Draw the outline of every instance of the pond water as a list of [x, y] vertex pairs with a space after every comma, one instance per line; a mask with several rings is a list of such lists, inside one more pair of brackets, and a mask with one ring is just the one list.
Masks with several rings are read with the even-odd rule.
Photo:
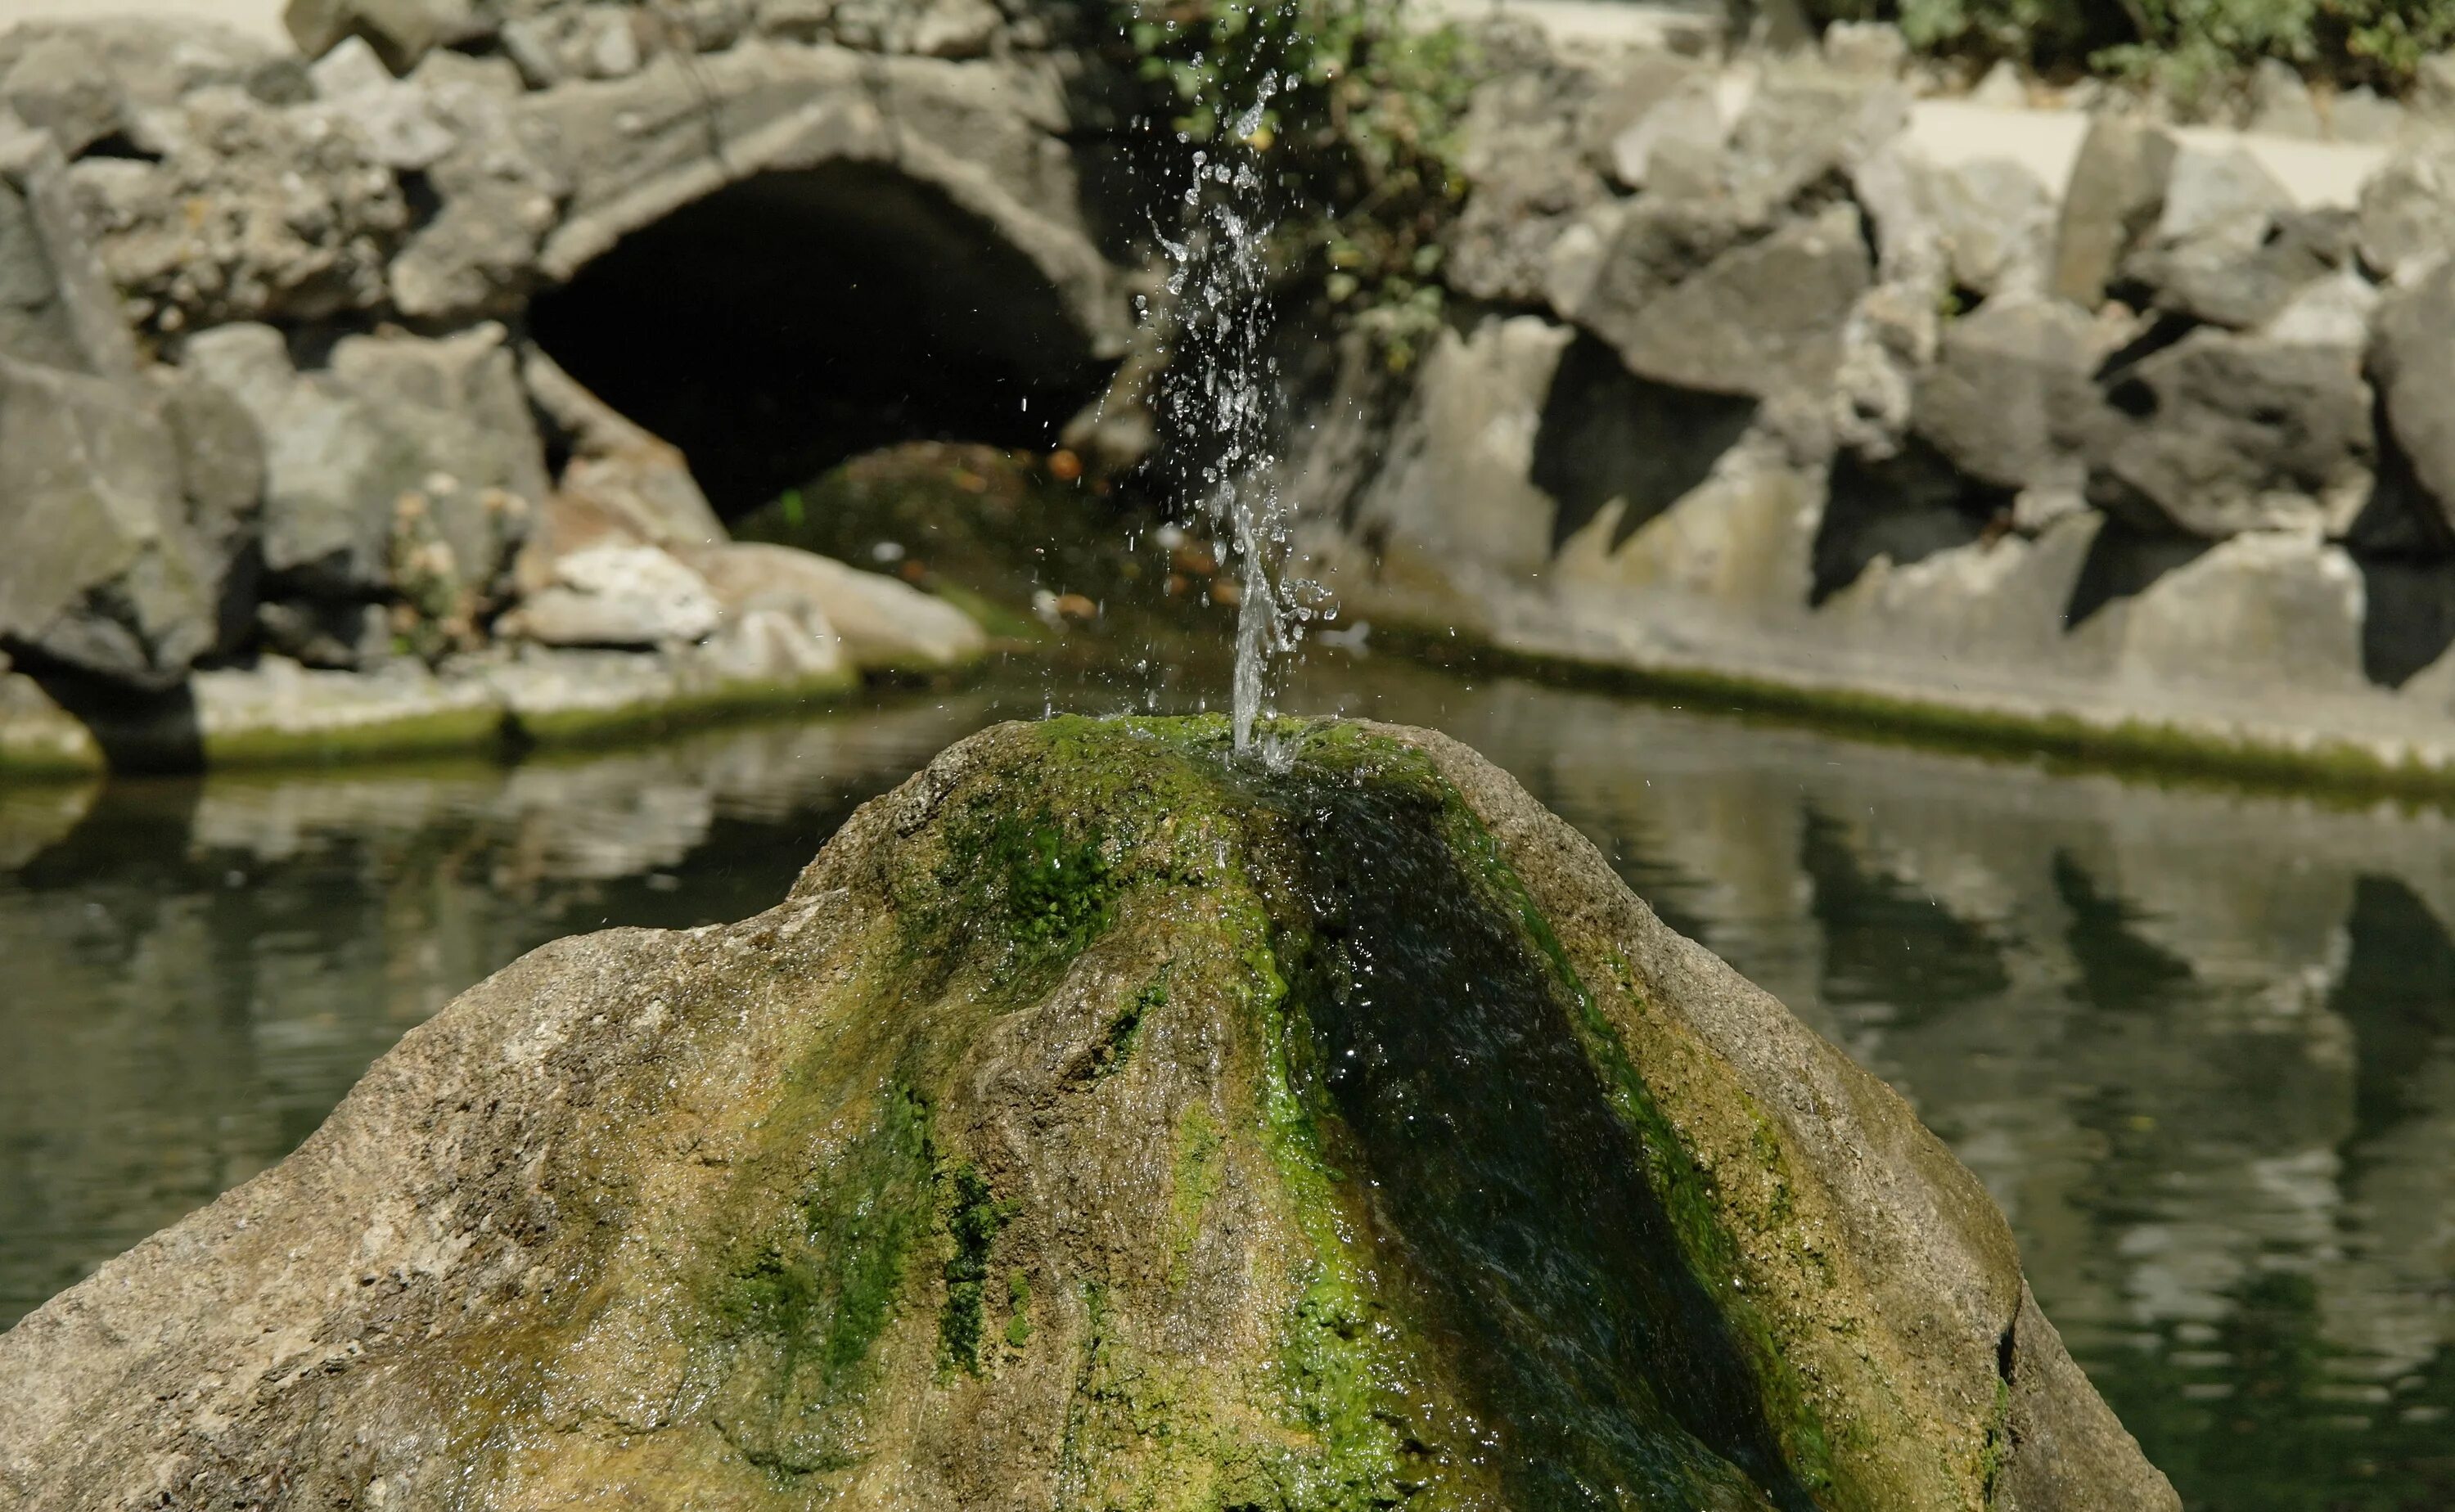
[[[2138, 782], [1915, 751], [1582, 692], [1334, 657], [1297, 668], [1282, 706], [1434, 724], [1484, 750], [1589, 836], [1670, 922], [1707, 942], [1908, 1096], [2012, 1216], [2038, 1292], [2077, 1355], [2195, 1509], [2432, 1509], [2455, 1505], [2455, 834], [2450, 816]], [[765, 909], [849, 811], [964, 734], [995, 719], [1146, 704], [1144, 682], [1018, 665], [956, 695], [910, 695], [798, 724], [746, 727], [583, 759], [0, 791], [0, 1326], [154, 1229], [278, 1159], [312, 1130], [375, 1056], [473, 981], [545, 939], [607, 924], [688, 926]]]

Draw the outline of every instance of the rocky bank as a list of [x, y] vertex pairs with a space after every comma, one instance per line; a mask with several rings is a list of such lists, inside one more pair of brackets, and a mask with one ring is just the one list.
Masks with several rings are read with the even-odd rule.
[[[943, 672], [978, 658], [985, 638], [964, 615], [895, 580], [765, 547], [735, 546], [681, 453], [599, 399], [532, 339], [532, 303], [635, 232], [735, 182], [757, 183], [904, 260], [982, 258], [988, 274], [1043, 292], [976, 335], [1059, 370], [1123, 349], [1108, 267], [1063, 206], [1062, 70], [982, 3], [655, 10], [611, 5], [370, 4], [293, 6], [301, 56], [175, 19], [24, 24], [0, 40], [0, 754], [11, 767], [172, 763], [543, 736], [744, 702], [795, 702], [875, 675]], [[565, 312], [571, 346], [648, 341], [687, 319], [619, 305]], [[737, 319], [711, 339], [754, 346], [756, 321]]]
[[[846, 458], [921, 436], [1076, 453], [1097, 474], [1146, 454], [1167, 321], [1151, 217], [1179, 171], [1088, 9], [1028, 1], [702, 0], [646, 8], [571, 0], [301, 0], [293, 55], [201, 26], [55, 22], [0, 35], [0, 760], [15, 768], [164, 764], [560, 737], [827, 695], [858, 676], [961, 667], [985, 641], [950, 605], [876, 574], [727, 540], [725, 526]], [[2444, 777], [2455, 758], [2455, 447], [2441, 373], [2455, 335], [2455, 66], [2431, 67], [2412, 100], [2318, 92], [2270, 69], [2230, 123], [2188, 126], [2117, 90], [1944, 77], [1882, 27], [1840, 27], [1805, 50], [1732, 50], [1706, 23], [1614, 28], [1622, 7], [1527, 10], [1567, 31], [1468, 18], [1485, 77], [1462, 133], [1467, 199], [1441, 252], [1448, 323], [1405, 373], [1297, 322], [1285, 491], [1308, 511], [1298, 553], [1356, 618], [1451, 646], [2030, 742]], [[1036, 554], [1021, 570], [1054, 602], [1084, 590]]]
[[1310, 552], [1350, 612], [1425, 635], [1662, 682], [2090, 747], [2445, 770], [2455, 757], [2455, 465], [2439, 367], [2455, 345], [2455, 133], [2443, 87], [2405, 102], [2314, 93], [2285, 70], [2262, 73], [2238, 123], [2179, 125], [2160, 103], [2092, 84], [2066, 92], [1998, 70], [1973, 93], [1911, 59], [1889, 28], [1836, 26], [1817, 50], [1727, 61], [1663, 45], [1556, 44], [1532, 29], [1492, 37], [1504, 64], [1473, 104], [1465, 156], [1472, 188], [1446, 266], [1457, 318], [1417, 375], [1398, 383], [1352, 359], [1298, 471], [1317, 513]]
[[291, 1159], [108, 1266], [0, 1338], [0, 1488], [27, 1508], [559, 1506], [579, 1496], [700, 1506], [1546, 1506], [1604, 1497], [1614, 1504], [1794, 1508], [2160, 1507], [2178, 1503], [2073, 1365], [2023, 1283], [2007, 1227], [1980, 1186], [1882, 1085], [1633, 898], [1588, 843], [1453, 741], [1385, 726], [1277, 725], [1268, 761], [1228, 759], [1222, 720], [1009, 725], [965, 742], [852, 819], [778, 909], [738, 925], [566, 939], [512, 966], [408, 1036]]

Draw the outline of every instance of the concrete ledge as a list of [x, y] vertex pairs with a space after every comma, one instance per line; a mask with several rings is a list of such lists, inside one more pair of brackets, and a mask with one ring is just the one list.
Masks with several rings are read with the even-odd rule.
[[2353, 801], [2384, 796], [2455, 805], [2455, 752], [2443, 747], [2262, 730], [2214, 719], [2162, 719], [2107, 711], [2082, 712], [1961, 696], [1947, 690], [1884, 689], [1665, 661], [1642, 664], [1509, 648], [1439, 631], [1376, 628], [1372, 642], [1436, 667], [1488, 669], [1535, 680], [1707, 705], [1701, 712], [1770, 716], [1856, 736], [2005, 758], [2059, 761], [2124, 775], [2333, 794]]
[[282, 23], [283, 0], [0, 0], [0, 31], [29, 21], [89, 21], [128, 16], [218, 23], [263, 41], [287, 48], [291, 40]]
[[[205, 672], [176, 696], [71, 715], [23, 675], [0, 674], [0, 776], [10, 781], [89, 777], [111, 769], [184, 770], [336, 764], [453, 755], [493, 756], [511, 746], [613, 745], [736, 719], [813, 712], [842, 703], [864, 685], [851, 675], [769, 679], [722, 675], [680, 654], [536, 651], [448, 666], [440, 675], [416, 666], [366, 675], [311, 670], [272, 656], [251, 670]], [[917, 680], [903, 674], [881, 680], [894, 685]]]
[[101, 747], [88, 728], [52, 700], [30, 677], [0, 669], [0, 778], [83, 777], [105, 771], [108, 764]]
[[1504, 20], [1531, 23], [1557, 45], [1654, 48], [1718, 41], [1729, 28], [1726, 10], [1714, 0], [1697, 0], [1694, 4], [1603, 3], [1599, 0], [1410, 0], [1410, 14], [1428, 23], [1470, 23]]

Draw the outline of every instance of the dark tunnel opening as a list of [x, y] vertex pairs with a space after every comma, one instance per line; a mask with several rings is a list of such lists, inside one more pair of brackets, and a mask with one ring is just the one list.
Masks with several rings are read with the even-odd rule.
[[758, 175], [722, 189], [628, 236], [562, 287], [538, 296], [530, 312], [531, 336], [573, 375], [627, 416], [681, 448], [718, 512], [735, 519], [855, 455], [909, 440], [950, 440], [1044, 450], [1109, 376], [1060, 292], [1024, 252], [937, 188], [883, 165], [838, 164]]

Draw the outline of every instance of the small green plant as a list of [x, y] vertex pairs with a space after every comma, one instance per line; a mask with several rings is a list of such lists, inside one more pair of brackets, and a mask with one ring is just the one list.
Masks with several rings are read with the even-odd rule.
[[2314, 77], [2347, 86], [2364, 83], [2392, 91], [2409, 85], [2423, 57], [2455, 44], [2455, 0], [1810, 0], [1818, 20], [1895, 20], [1914, 49], [1979, 58], [2013, 58], [2052, 72], [2084, 69], [2158, 81], [2185, 100], [2201, 97], [2264, 59], [2280, 59]]
[[1405, 25], [1397, 0], [1110, 0], [1121, 39], [1185, 147], [1209, 153], [1232, 133], [1256, 155], [1281, 202], [1276, 254], [1283, 286], [1307, 288], [1375, 338], [1394, 369], [1410, 366], [1441, 318], [1440, 241], [1466, 192], [1459, 162], [1459, 127], [1479, 70], [1471, 47], [1454, 28]]

